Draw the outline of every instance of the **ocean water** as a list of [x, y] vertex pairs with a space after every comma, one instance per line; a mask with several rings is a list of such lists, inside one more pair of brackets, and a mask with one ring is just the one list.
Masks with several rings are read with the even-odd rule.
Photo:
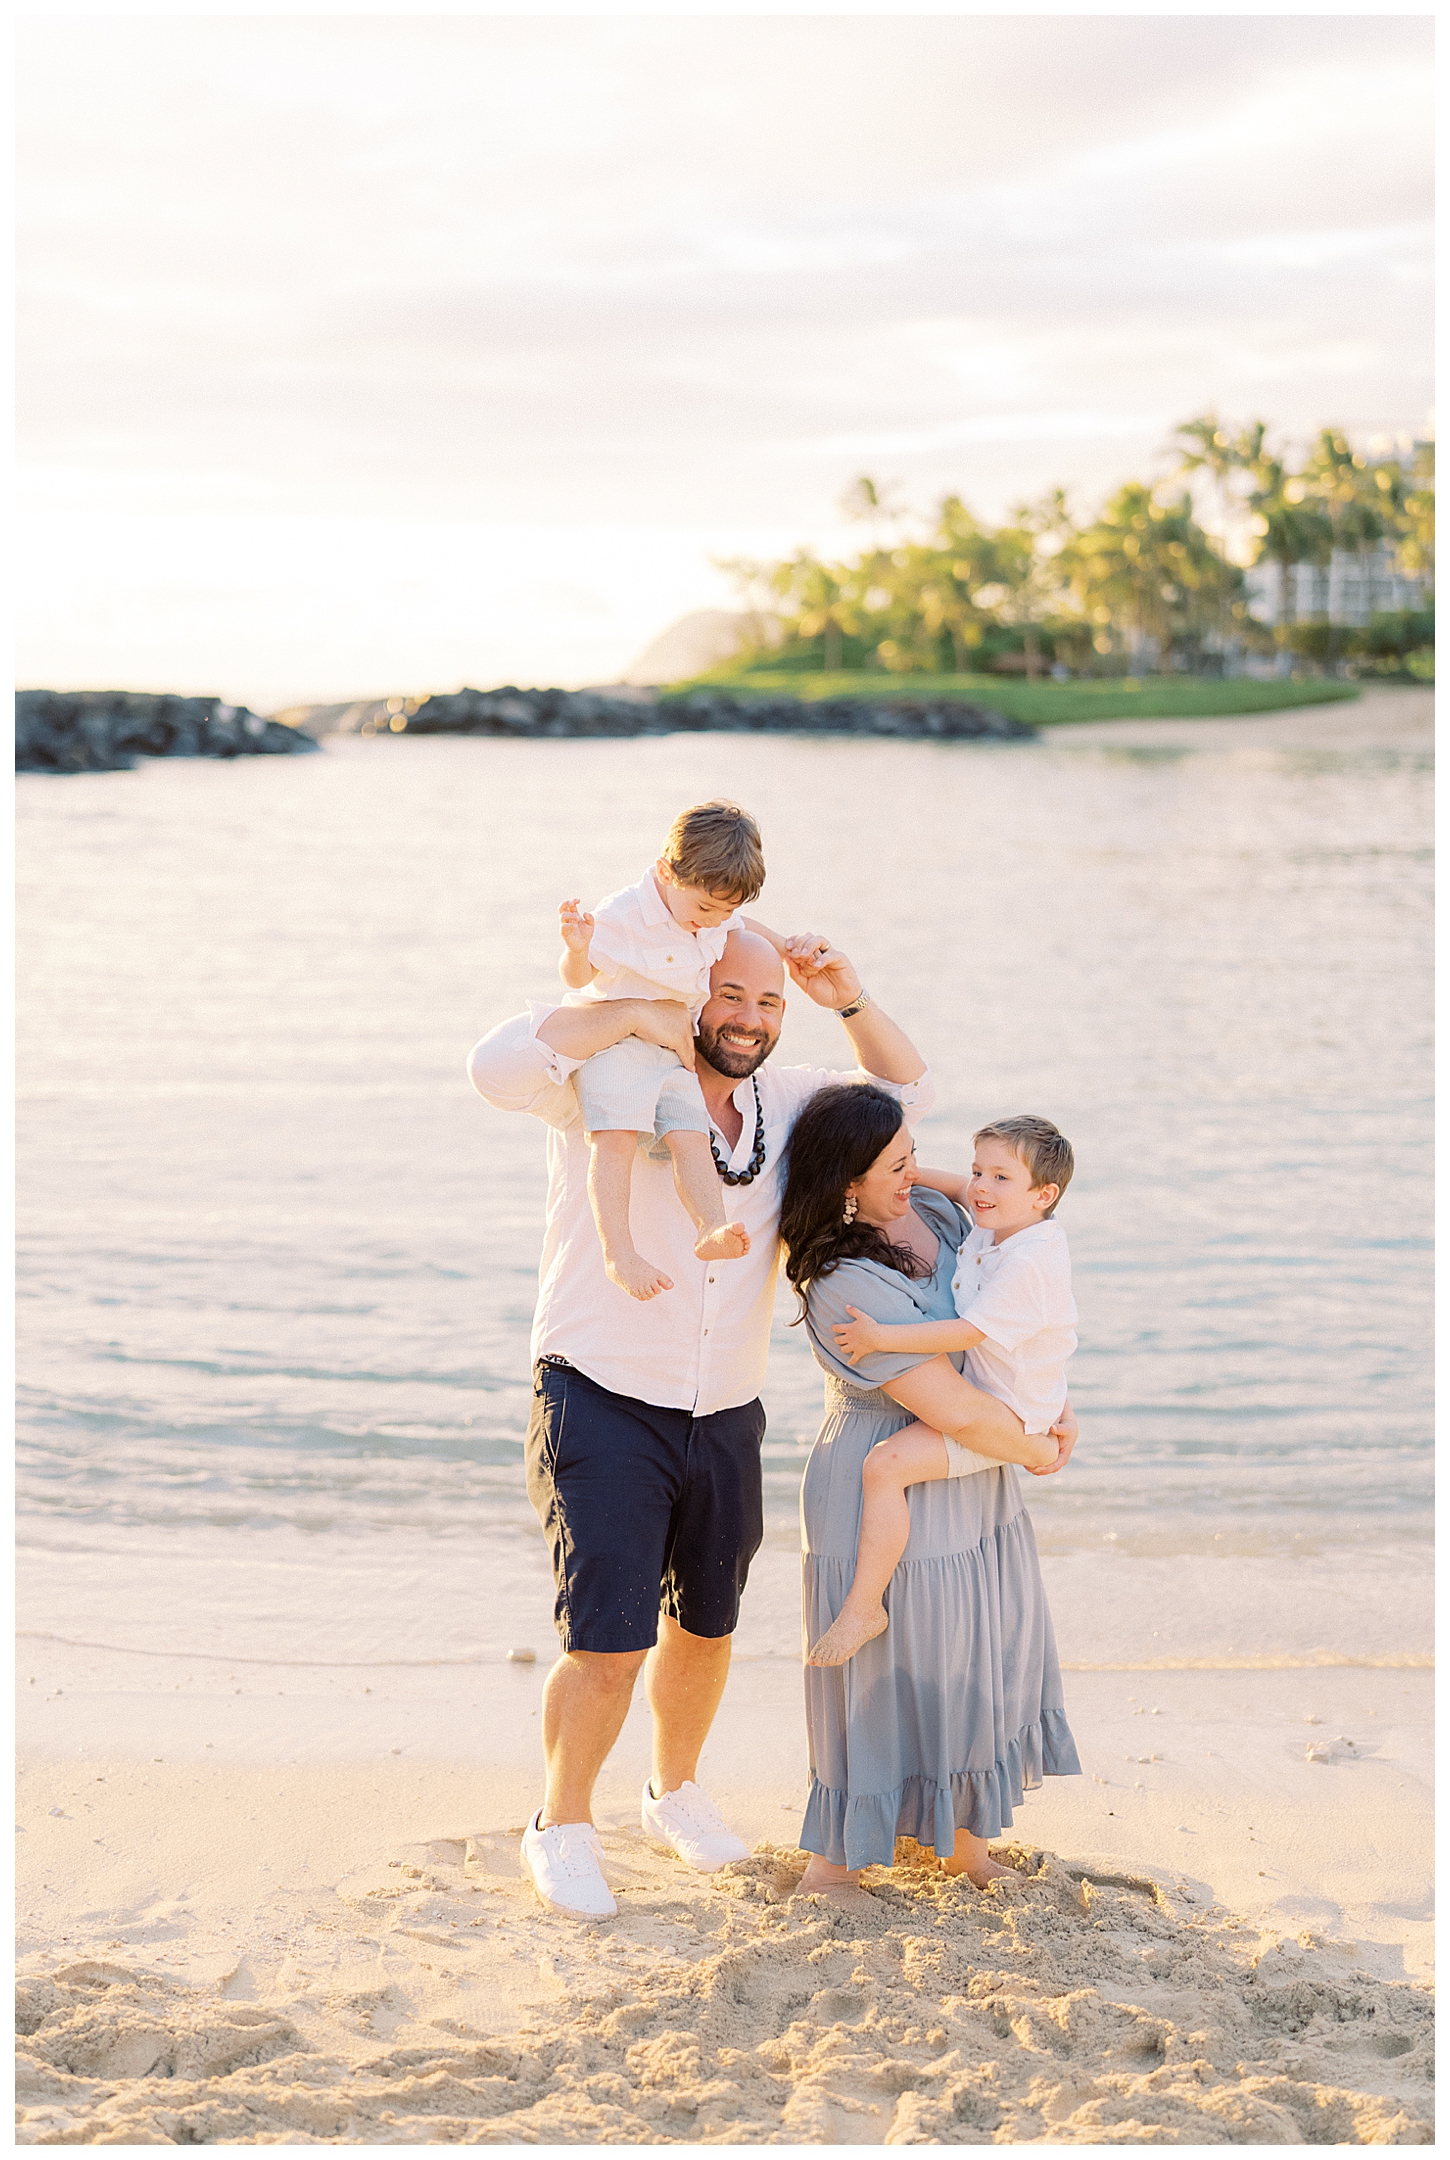
[[[633, 881], [683, 804], [729, 792], [760, 816], [771, 874], [759, 911], [780, 926], [828, 931], [930, 1059], [940, 1093], [918, 1136], [922, 1160], [959, 1166], [986, 1116], [1035, 1108], [1071, 1134], [1080, 1168], [1060, 1215], [1072, 1240], [1082, 1343], [1069, 1374], [1084, 1437], [1066, 1475], [1026, 1484], [1067, 1665], [1421, 1663], [1429, 1661], [1429, 754], [1406, 739], [1281, 749], [1212, 728], [1168, 747], [1060, 730], [1023, 746], [683, 737], [641, 742], [337, 741], [308, 761], [153, 762], [130, 774], [20, 779], [20, 1575], [23, 1631], [188, 1660], [346, 1666], [492, 1661], [519, 1639], [548, 1650], [549, 1589], [521, 1475], [529, 1329], [544, 1191], [542, 1131], [480, 1103], [462, 1074], [474, 1038], [554, 982], [556, 901]], [[767, 1392], [767, 1539], [741, 1620], [744, 1655], [795, 1655], [795, 1504], [821, 1383], [782, 1294]], [[796, 999], [777, 1058], [840, 1063], [840, 1025]]]

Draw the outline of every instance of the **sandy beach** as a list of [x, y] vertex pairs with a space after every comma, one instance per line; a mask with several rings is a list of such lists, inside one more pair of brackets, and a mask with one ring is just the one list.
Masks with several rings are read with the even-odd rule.
[[740, 1661], [702, 1771], [755, 1855], [717, 1878], [698, 1878], [642, 1840], [636, 1803], [649, 1741], [638, 1707], [603, 1778], [599, 1811], [619, 1919], [585, 1930], [543, 1912], [518, 1866], [518, 1831], [535, 1800], [539, 1664], [417, 1674], [381, 1668], [298, 1678], [236, 1665], [224, 1685], [188, 1666], [27, 1641], [20, 1681], [20, 2143], [1429, 2143], [1430, 1675], [1422, 1671], [1069, 1673], [1067, 1694], [1087, 1773], [1028, 1796], [1007, 1845], [1023, 1879], [981, 1894], [914, 1854], [840, 1906], [791, 1895], [804, 1858], [793, 1848], [805, 1778], [798, 1665], [786, 1657]]
[[[772, 1506], [702, 1777], [754, 1856], [709, 1880], [644, 1844], [637, 1814], [649, 1733], [637, 1704], [597, 1794], [618, 1919], [586, 1930], [544, 1912], [519, 1866], [518, 1835], [539, 1796], [538, 1697], [552, 1651], [551, 1588], [516, 1466], [540, 1201], [537, 1140], [459, 1100], [456, 981], [413, 977], [443, 942], [379, 917], [358, 947], [383, 989], [367, 1005], [331, 932], [301, 990], [267, 971], [333, 898], [250, 923], [213, 1035], [156, 1045], [150, 979], [123, 976], [153, 918], [108, 926], [142, 843], [153, 879], [197, 883], [186, 835], [212, 832], [235, 790], [273, 777], [157, 768], [95, 874], [85, 795], [34, 797], [36, 862], [79, 865], [42, 977], [115, 1043], [119, 1079], [94, 1092], [63, 1028], [31, 1058], [31, 1330], [18, 1682], [19, 2143], [1227, 2144], [1431, 2142], [1431, 1636], [1414, 1335], [1413, 1208], [1398, 1197], [1394, 1238], [1340, 1252], [1345, 1149], [1419, 1100], [1384, 973], [1406, 953], [1418, 827], [1399, 806], [1430, 750], [1431, 694], [1395, 689], [1346, 705], [1236, 721], [1110, 722], [1057, 732], [1023, 775], [1081, 824], [1071, 919], [1113, 924], [1056, 975], [1065, 1001], [1092, 955], [1124, 953], [1069, 1012], [1102, 1163], [1082, 1194], [1084, 1442], [1067, 1478], [1029, 1494], [1084, 1774], [1029, 1794], [1005, 1843], [1019, 1878], [980, 1894], [911, 1850], [840, 1905], [794, 1896], [806, 1776], [792, 1495], [820, 1384], [784, 1328], [772, 1364]], [[267, 906], [323, 817], [348, 836], [375, 828], [374, 768], [343, 754], [307, 761], [315, 802], [268, 794], [235, 849]], [[1182, 1209], [1157, 1194], [1134, 1274], [1089, 1242], [1166, 1104], [1196, 1171]], [[410, 889], [466, 853], [427, 774], [459, 796], [462, 746], [438, 744], [404, 769]], [[275, 1095], [254, 1106], [250, 1065], [226, 1066], [237, 1010], [274, 1019]], [[1121, 1104], [1116, 1042], [1139, 1002], [1152, 1090]], [[939, 785], [1017, 786], [1014, 750], [991, 762], [939, 764]], [[1197, 1101], [1231, 1012], [1251, 1071]], [[178, 980], [210, 981], [215, 937], [161, 949]], [[1278, 1194], [1256, 1244], [1226, 1239], [1223, 1214]], [[972, 1086], [1008, 1099], [1026, 1054], [1012, 1043]], [[434, 1026], [438, 1078], [385, 1063]], [[730, 780], [701, 764], [659, 782], [685, 801]], [[782, 800], [805, 800], [796, 745], [774, 745]], [[1162, 895], [1187, 877], [1158, 977]], [[466, 995], [504, 1012], [519, 993], [503, 975]], [[1279, 927], [1272, 982], [1256, 959], [1268, 909]], [[1276, 816], [1252, 884], [1241, 849]], [[1050, 1077], [1062, 1053], [1055, 1034], [1025, 1070]], [[651, 749], [680, 761], [723, 754], [691, 741]], [[372, 855], [358, 856], [354, 911], [372, 890]], [[316, 1001], [343, 1045], [323, 1064]], [[493, 1245], [466, 1218], [486, 1189]], [[925, 981], [901, 995], [938, 1027]], [[1213, 1179], [1230, 1142], [1245, 1185]], [[911, 940], [884, 922], [879, 966]], [[868, 744], [841, 787], [877, 772]]]

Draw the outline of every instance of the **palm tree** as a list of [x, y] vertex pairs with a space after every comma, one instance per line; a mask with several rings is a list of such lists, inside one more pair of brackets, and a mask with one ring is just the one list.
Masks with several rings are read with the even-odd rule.
[[1401, 470], [1400, 498], [1397, 504], [1398, 565], [1406, 575], [1425, 577], [1434, 583], [1435, 447], [1432, 440], [1415, 444], [1408, 473]]
[[[1373, 556], [1386, 534], [1388, 507], [1363, 455], [1355, 452], [1341, 430], [1322, 428], [1301, 475], [1327, 513], [1334, 547], [1357, 558], [1368, 620], [1370, 605]], [[1327, 659], [1332, 666], [1335, 658], [1334, 626], [1330, 623]]]
[[993, 536], [993, 564], [1004, 595], [995, 608], [1001, 620], [1022, 629], [1027, 678], [1036, 681], [1041, 671], [1039, 633], [1045, 620], [1061, 598], [1065, 587], [1064, 565], [1060, 558], [1075, 529], [1062, 488], [1052, 490], [1038, 502], [1019, 504], [1009, 513], [1012, 521]]
[[824, 564], [811, 550], [802, 550], [771, 568], [768, 582], [781, 607], [781, 614], [787, 628], [803, 641], [822, 640], [822, 666], [829, 673], [840, 669], [844, 637], [858, 630], [860, 609], [853, 588], [852, 566]]
[[1135, 482], [1124, 485], [1103, 507], [1096, 520], [1062, 548], [1062, 568], [1075, 603], [1094, 628], [1097, 650], [1110, 649], [1109, 627], [1138, 641], [1155, 640], [1162, 664], [1182, 642], [1195, 643], [1218, 618], [1225, 586], [1231, 593], [1241, 580], [1233, 565], [1225, 565], [1194, 516], [1191, 496], [1186, 491], [1172, 502], [1160, 502], [1151, 487]]
[[[1188, 474], [1203, 471], [1216, 483], [1219, 512], [1219, 555], [1224, 566], [1229, 564], [1228, 524], [1232, 498], [1229, 483], [1231, 475], [1240, 469], [1239, 451], [1232, 436], [1214, 412], [1210, 412], [1179, 425], [1174, 432], [1179, 441], [1178, 472]], [[1225, 612], [1219, 623], [1220, 639], [1227, 657], [1229, 618]], [[1226, 610], [1228, 583], [1225, 579], [1224, 588]], [[1260, 439], [1264, 430], [1259, 422]]]
[[1286, 673], [1291, 663], [1289, 640], [1296, 614], [1295, 572], [1302, 563], [1327, 564], [1332, 554], [1334, 539], [1332, 523], [1323, 506], [1311, 498], [1309, 484], [1302, 475], [1289, 475], [1283, 460], [1267, 453], [1262, 424], [1257, 422], [1250, 436], [1253, 454], [1242, 459], [1254, 483], [1249, 499], [1255, 563], [1268, 559], [1278, 566], [1280, 576], [1279, 641], [1282, 651], [1281, 667]]

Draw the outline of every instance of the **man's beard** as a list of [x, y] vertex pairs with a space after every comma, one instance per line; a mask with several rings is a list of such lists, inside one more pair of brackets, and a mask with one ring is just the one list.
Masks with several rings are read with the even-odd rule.
[[767, 1036], [755, 1049], [746, 1050], [724, 1045], [721, 1040], [721, 1028], [707, 1029], [702, 1026], [697, 1029], [695, 1040], [697, 1055], [722, 1076], [737, 1080], [751, 1076], [763, 1063], [775, 1047], [778, 1037]]

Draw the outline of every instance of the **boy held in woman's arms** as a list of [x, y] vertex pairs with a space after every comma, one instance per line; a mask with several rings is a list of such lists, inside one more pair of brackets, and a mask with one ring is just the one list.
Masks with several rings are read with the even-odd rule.
[[[575, 898], [560, 903], [559, 922], [565, 948], [558, 966], [571, 1003], [636, 998], [680, 1000], [695, 1022], [709, 997], [711, 967], [722, 957], [729, 931], [737, 926], [765, 937], [796, 969], [810, 973], [816, 956], [829, 949], [829, 941], [813, 934], [787, 938], [739, 912], [763, 888], [765, 869], [759, 832], [754, 820], [734, 803], [716, 799], [677, 816], [660, 857], [637, 885], [605, 898], [590, 915]], [[701, 1261], [735, 1260], [749, 1252], [749, 1237], [741, 1223], [727, 1221], [722, 1192], [725, 1170], [718, 1158], [698, 1081], [674, 1053], [631, 1036], [583, 1062], [575, 1075], [575, 1087], [590, 1146], [589, 1195], [609, 1280], [641, 1302], [673, 1288], [673, 1281], [634, 1248], [629, 1219], [633, 1163], [640, 1136], [653, 1136], [670, 1153], [677, 1194], [699, 1233], [694, 1250]]]
[[[1037, 1475], [1056, 1466], [1060, 1449], [1049, 1433], [1066, 1403], [1065, 1365], [1078, 1343], [1066, 1232], [1051, 1218], [1075, 1167], [1071, 1145], [1049, 1120], [1026, 1115], [996, 1121], [976, 1133], [970, 1177], [917, 1169], [914, 1181], [931, 1186], [970, 1212], [975, 1226], [962, 1245], [952, 1291], [959, 1319], [910, 1325], [882, 1325], [848, 1305], [853, 1320], [834, 1327], [838, 1348], [853, 1366], [866, 1354], [891, 1351], [964, 1352], [971, 1379], [1018, 1414], [1028, 1438], [1041, 1436], [1042, 1461], [1029, 1465]], [[1000, 1467], [991, 1457], [970, 1452], [939, 1432], [916, 1422], [871, 1449], [863, 1467], [863, 1512], [854, 1579], [841, 1611], [807, 1656], [810, 1666], [841, 1665], [889, 1625], [882, 1598], [907, 1543], [910, 1523], [906, 1487]]]

